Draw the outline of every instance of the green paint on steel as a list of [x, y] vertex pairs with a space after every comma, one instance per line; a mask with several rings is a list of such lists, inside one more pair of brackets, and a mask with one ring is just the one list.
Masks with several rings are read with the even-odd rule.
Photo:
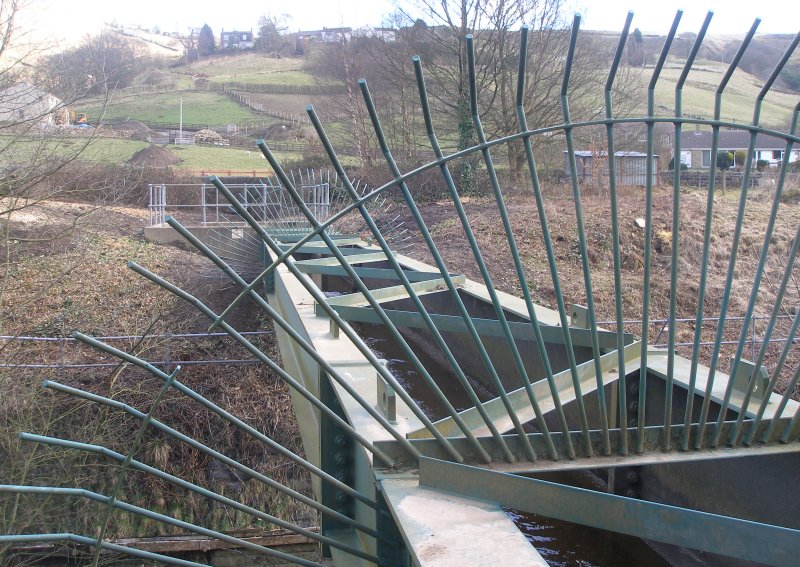
[[[656, 116], [655, 92], [683, 15], [678, 10], [649, 81], [645, 117], [615, 117], [614, 88], [634, 15], [628, 13], [605, 84], [603, 118], [574, 122], [570, 108], [572, 75], [579, 52], [579, 15], [573, 20], [559, 94], [562, 124], [529, 130], [525, 111], [529, 28], [521, 29], [515, 107], [519, 131], [488, 141], [477, 77], [482, 71], [477, 39], [467, 35], [463, 50], [469, 100], [456, 103], [478, 139], [474, 146], [446, 155], [442, 151], [420, 57], [412, 58], [424, 128], [435, 159], [404, 174], [391, 151], [366, 81], [359, 80], [361, 95], [391, 179], [368, 193], [351, 181], [313, 107], [306, 110], [333, 169], [339, 209], [321, 212], [304, 197], [307, 186], [318, 181], [286, 174], [263, 139], [257, 143], [278, 178], [269, 198], [284, 207], [266, 219], [267, 194], [254, 185], [238, 196], [215, 177], [210, 180], [235, 211], [265, 266], [255, 278], [246, 277], [172, 218], [166, 221], [241, 289], [236, 298], [219, 314], [189, 293], [133, 263], [131, 269], [195, 307], [279, 377], [322, 418], [322, 462], [312, 462], [293, 453], [145, 361], [81, 334], [77, 338], [159, 377], [165, 383], [147, 415], [118, 401], [52, 382], [45, 386], [127, 412], [143, 422], [127, 457], [96, 445], [25, 434], [26, 440], [97, 453], [123, 463], [109, 497], [75, 489], [2, 486], [1, 491], [85, 497], [108, 505], [96, 539], [69, 534], [0, 536], [0, 542], [59, 540], [94, 546], [94, 562], [110, 544], [101, 541], [111, 510], [120, 509], [187, 529], [202, 530], [116, 500], [129, 467], [147, 473], [366, 561], [405, 562], [400, 533], [382, 499], [360, 492], [382, 467], [406, 466], [409, 476], [421, 464], [423, 485], [493, 500], [521, 509], [653, 539], [761, 561], [781, 562], [799, 552], [797, 531], [515, 477], [469, 466], [430, 461], [428, 457], [519, 472], [623, 466], [795, 452], [799, 449], [800, 407], [790, 396], [800, 378], [800, 368], [790, 374], [784, 395], [773, 394], [795, 349], [800, 313], [795, 314], [777, 361], [767, 349], [779, 327], [800, 246], [799, 227], [769, 317], [753, 368], [773, 367], [768, 381], [742, 361], [771, 254], [789, 171], [788, 159], [781, 166], [743, 316], [732, 313], [734, 276], [754, 176], [752, 159], [745, 164], [718, 320], [707, 370], [700, 363], [715, 208], [717, 155], [722, 129], [748, 130], [750, 155], [761, 133], [784, 141], [786, 157], [797, 147], [798, 104], [788, 133], [760, 126], [761, 105], [800, 41], [797, 34], [756, 97], [752, 122], [747, 127], [720, 120], [724, 92], [752, 40], [759, 22], [755, 21], [715, 91], [714, 119], [683, 117], [683, 92], [713, 15], [707, 14], [675, 84], [675, 116]], [[135, 461], [144, 430], [151, 426], [318, 510], [323, 516], [323, 534], [316, 534]], [[166, 391], [172, 387], [317, 476], [323, 484], [320, 503], [151, 418]], [[696, 125], [711, 128], [711, 153], [702, 254], [690, 361], [676, 354], [683, 242], [681, 238], [681, 133]], [[584, 329], [571, 326], [535, 153], [536, 137], [564, 136], [584, 297], [568, 298], [586, 304]], [[579, 182], [576, 146], [583, 130], [605, 130], [615, 329], [599, 328], [583, 190]], [[621, 128], [644, 123], [646, 131], [642, 300], [639, 321], [626, 321], [620, 196], [616, 142]], [[653, 350], [648, 343], [658, 298], [651, 289], [654, 270], [655, 135], [657, 125], [670, 125], [675, 142], [669, 263], [669, 301], [666, 314], [667, 350]], [[469, 159], [491, 189], [491, 210], [497, 214], [521, 300], [502, 295], [450, 167], [454, 160]], [[502, 188], [495, 160], [502, 145], [523, 144], [531, 186], [522, 197], [535, 203], [550, 281], [531, 281], [523, 240], [511, 225], [512, 202]], [[413, 193], [414, 181], [427, 171], [440, 176], [481, 283], [451, 272]], [[248, 297], [276, 326], [285, 345], [320, 373], [309, 379], [293, 377], [227, 322], [232, 311]], [[347, 322], [380, 323], [444, 410], [436, 422]], [[402, 198], [400, 215], [413, 220], [415, 234], [434, 262], [430, 268], [400, 256], [389, 244], [396, 236], [374, 216], [375, 204], [392, 190]], [[356, 380], [316, 348], [346, 341], [368, 373]], [[403, 427], [374, 398], [378, 383], [395, 392], [414, 427]], [[734, 320], [742, 322], [727, 384], [719, 369], [726, 329]], [[339, 278], [352, 292], [329, 298], [308, 274]], [[457, 412], [439, 377], [453, 377], [469, 401]], [[663, 380], [664, 407], [648, 411], [647, 384]], [[420, 335], [443, 367], [428, 367], [416, 352]], [[494, 397], [482, 402], [467, 372], [481, 376]], [[339, 235], [337, 223], [353, 212], [362, 228]], [[534, 304], [534, 293], [552, 289], [553, 312]], [[304, 296], [303, 317], [288, 295], [288, 282]], [[688, 389], [685, 408], [673, 408], [676, 388]], [[239, 540], [206, 529], [205, 534], [241, 546]], [[385, 303], [400, 300], [408, 310], [386, 309]], [[310, 320], [314, 335], [294, 325]], [[641, 323], [639, 340], [625, 330]], [[576, 348], [592, 353], [578, 364]], [[564, 350], [556, 373], [553, 352]], [[490, 355], [498, 345], [508, 361]], [[374, 380], [376, 389], [365, 389], [360, 380]], [[695, 395], [703, 398], [696, 421]], [[683, 424], [670, 418], [682, 412]]]
[[[514, 322], [507, 322], [507, 330], [502, 328], [501, 323], [493, 319], [471, 318], [475, 328], [482, 337], [507, 337], [508, 332], [514, 339], [529, 340], [536, 340], [536, 334], [530, 323]], [[371, 308], [353, 304], [335, 301], [348, 296], [337, 296], [329, 302], [344, 320], [376, 324], [381, 323], [381, 319]], [[397, 327], [426, 328], [421, 315], [414, 311], [385, 310], [386, 315]], [[456, 316], [431, 314], [430, 317], [438, 330], [466, 334], [468, 329], [462, 318]], [[542, 325], [539, 332], [543, 343], [563, 344], [563, 334], [561, 329], [557, 327]], [[580, 347], [591, 347], [591, 336], [588, 330], [571, 327], [567, 330], [572, 338], [572, 345]], [[617, 333], [606, 331], [598, 331], [598, 339], [602, 351], [616, 350]], [[633, 342], [633, 335], [623, 332], [623, 348]], [[546, 348], [538, 354], [546, 356]], [[395, 300], [396, 296], [391, 296], [389, 300]]]
[[186, 489], [202, 496], [246, 513], [255, 517], [322, 543], [343, 549], [349, 553], [371, 560], [372, 556], [364, 554], [359, 550], [343, 545], [339, 542], [297, 525], [284, 520], [192, 483], [131, 458], [131, 459], [103, 446], [26, 433], [21, 433], [20, 439], [26, 441], [90, 452], [108, 457], [123, 464], [127, 461], [130, 467], [136, 470], [141, 471]]
[[800, 553], [800, 530], [771, 525], [608, 494], [536, 479], [527, 478], [423, 457], [420, 463], [420, 485], [469, 497], [497, 502], [502, 505], [560, 520], [572, 522], [643, 538], [701, 550], [746, 560], [775, 565], [788, 565], [794, 562]]
[[[616, 331], [616, 347], [618, 354], [618, 381], [616, 385], [616, 391], [618, 398], [618, 424], [623, 442], [620, 452], [624, 455], [628, 455], [627, 436], [628, 419], [627, 414], [627, 390], [624, 348], [627, 343], [624, 332], [624, 319], [622, 293], [622, 265], [620, 249], [616, 170], [616, 155], [613, 122], [609, 122], [606, 128], [609, 166], [609, 192], [611, 211], [611, 227], [614, 270], [614, 279]], [[628, 12], [609, 73], [605, 88], [605, 113], [607, 119], [613, 120], [612, 91], [614, 81], [624, 50], [634, 13]]]
[[[800, 452], [800, 444], [787, 442], [783, 440], [786, 428], [793, 427], [794, 417], [786, 417], [760, 423], [757, 433], [762, 442], [753, 447], [725, 447], [711, 448], [708, 443], [713, 433], [708, 427], [705, 432], [703, 449], [689, 452], [672, 451], [667, 453], [661, 450], [663, 443], [663, 425], [648, 426], [644, 428], [643, 452], [622, 458], [618, 456], [620, 448], [626, 444], [632, 447], [640, 434], [635, 428], [629, 428], [627, 432], [628, 439], [623, 441], [620, 429], [609, 429], [609, 438], [614, 454], [607, 456], [597, 455], [571, 460], [567, 458], [567, 448], [570, 442], [581, 452], [585, 452], [583, 433], [579, 431], [571, 431], [568, 438], [559, 432], [552, 432], [552, 439], [559, 455], [559, 460], [539, 459], [536, 463], [520, 461], [513, 463], [504, 463], [500, 448], [490, 436], [479, 436], [483, 449], [490, 453], [495, 461], [490, 469], [522, 474], [554, 470], [574, 470], [690, 462], [702, 460], [733, 459], [757, 455], [792, 454]], [[405, 451], [395, 440], [377, 441], [379, 447], [395, 458], [400, 469], [416, 466], [418, 461], [410, 459]], [[424, 457], [447, 460], [447, 456], [432, 438], [412, 438], [411, 442]], [[465, 455], [465, 465], [482, 466], [477, 454], [463, 438], [453, 438], [453, 443]], [[589, 440], [596, 454], [602, 449], [603, 433], [600, 429], [590, 430]], [[507, 444], [518, 455], [523, 455], [523, 449], [516, 434], [509, 433], [504, 436]], [[537, 433], [528, 433], [528, 440], [538, 451], [546, 448], [543, 436]], [[675, 424], [671, 430], [673, 445], [683, 433], [683, 425]], [[735, 421], [725, 421], [722, 432], [729, 434], [735, 426]], [[697, 435], [699, 428], [698, 424], [691, 424], [692, 436]], [[769, 424], [775, 424], [773, 431], [769, 431]]]
[[[308, 274], [318, 274], [341, 277], [347, 277], [347, 272], [341, 266], [333, 265], [322, 265], [308, 264], [298, 265], [298, 269], [302, 272]], [[394, 270], [382, 268], [359, 268], [355, 267], [354, 271], [362, 279], [366, 278], [384, 280], [399, 280], [400, 278]], [[410, 270], [405, 270], [405, 277], [411, 282], [426, 282], [440, 278], [440, 273], [436, 272], [421, 272]]]

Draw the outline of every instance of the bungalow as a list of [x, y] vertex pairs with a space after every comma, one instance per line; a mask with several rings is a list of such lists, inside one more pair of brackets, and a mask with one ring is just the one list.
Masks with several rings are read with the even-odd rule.
[[327, 28], [323, 27], [321, 35], [322, 41], [328, 43], [334, 43], [347, 42], [352, 39], [353, 31], [351, 27]]
[[305, 53], [310, 44], [318, 42], [329, 43], [338, 43], [349, 42], [354, 35], [352, 28], [348, 27], [341, 27], [339, 28], [324, 28], [321, 30], [309, 30], [296, 32], [295, 41], [295, 54], [300, 55]]
[[397, 30], [393, 28], [383, 27], [372, 27], [367, 26], [353, 31], [353, 37], [366, 38], [376, 38], [388, 42], [392, 42], [396, 41]]
[[296, 35], [297, 39], [303, 42], [321, 41], [322, 37], [322, 30], [308, 30], [304, 31], [299, 31]]
[[324, 26], [322, 30], [317, 30], [299, 31], [297, 34], [297, 39], [305, 44], [316, 41], [328, 43], [337, 43], [350, 41], [354, 35], [351, 27], [325, 28]]
[[[681, 136], [681, 151], [680, 162], [690, 168], [710, 168], [711, 157], [712, 131], [682, 131]], [[783, 139], [765, 134], [759, 133], [756, 137], [755, 149], [752, 158], [757, 161], [763, 159], [771, 165], [777, 165], [783, 161], [786, 143]], [[750, 133], [742, 130], [719, 131], [719, 151], [737, 152], [746, 152], [750, 143]], [[800, 159], [800, 149], [793, 149], [788, 158], [791, 163]], [[736, 163], [737, 167], [744, 164]]]
[[38, 88], [28, 83], [21, 82], [12, 85], [0, 91], [0, 123], [37, 122], [43, 124], [54, 124], [53, 112], [61, 105], [61, 100], [57, 97]]
[[223, 31], [221, 33], [220, 45], [221, 49], [251, 49], [255, 46], [254, 36], [252, 30], [248, 31]]

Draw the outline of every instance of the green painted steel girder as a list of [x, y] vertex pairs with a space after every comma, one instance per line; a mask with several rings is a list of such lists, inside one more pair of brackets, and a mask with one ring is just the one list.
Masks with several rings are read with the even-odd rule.
[[[477, 439], [492, 458], [492, 469], [528, 473], [552, 470], [571, 470], [678, 462], [745, 457], [757, 454], [782, 454], [800, 451], [800, 443], [785, 443], [780, 439], [783, 428], [791, 422], [790, 418], [775, 419], [774, 432], [765, 442], [757, 446], [705, 448], [697, 450], [664, 452], [663, 427], [659, 425], [644, 427], [643, 453], [621, 457], [620, 450], [623, 445], [623, 432], [619, 429], [609, 429], [609, 435], [612, 451], [611, 456], [601, 456], [597, 450], [602, 446], [604, 434], [602, 430], [590, 430], [589, 437], [593, 452], [590, 457], [581, 431], [570, 431], [570, 438], [579, 457], [575, 459], [569, 459], [565, 435], [557, 431], [550, 434], [558, 453], [558, 461], [543, 457], [534, 462], [525, 462], [520, 458], [525, 454], [518, 435], [508, 434], [503, 436], [505, 443], [519, 460], [514, 463], [504, 463], [504, 453], [492, 437], [482, 436]], [[403, 448], [394, 440], [376, 441], [376, 446], [393, 458], [396, 467], [416, 467], [417, 461], [409, 457]], [[446, 453], [436, 444], [434, 439], [411, 438], [411, 443], [423, 456], [438, 459], [447, 459]], [[451, 438], [452, 445], [464, 456], [464, 462], [468, 464], [484, 464], [477, 452], [462, 438]], [[546, 454], [544, 436], [540, 433], [527, 434], [529, 442], [539, 454]], [[684, 429], [684, 425], [674, 425], [670, 432], [672, 443], [680, 439]], [[730, 433], [736, 425], [736, 421], [725, 421], [721, 433]], [[638, 431], [629, 428], [625, 433], [628, 444], [637, 438]], [[769, 424], [762, 423], [758, 425], [757, 435], [762, 435], [768, 430]], [[699, 424], [693, 424], [691, 434], [696, 435], [699, 429]], [[712, 432], [706, 430], [703, 441], [711, 438]]]
[[[300, 265], [297, 263], [300, 271], [309, 274], [318, 274], [343, 277], [348, 277], [346, 270], [340, 266], [336, 265], [328, 265], [310, 264]], [[383, 268], [353, 268], [353, 270], [361, 279], [370, 278], [396, 281], [400, 279], [394, 270]], [[412, 282], [428, 281], [440, 278], [442, 274], [433, 271], [425, 272], [406, 270], [404, 273], [407, 279]], [[348, 320], [348, 317], [341, 313], [344, 319]], [[354, 321], [359, 321], [359, 319], [350, 319]], [[372, 311], [370, 307], [366, 309]]]
[[[546, 380], [540, 380], [533, 385], [534, 393], [542, 411], [546, 413], [556, 409], [556, 402], [563, 404], [576, 400], [576, 391], [572, 384], [572, 369], [567, 369], [554, 375], [553, 380], [557, 388], [557, 399], [553, 395]], [[619, 379], [614, 367], [618, 361], [616, 350], [602, 355], [600, 362], [601, 374], [598, 381], [594, 360], [590, 360], [578, 365], [575, 371], [579, 381], [580, 391], [585, 395], [595, 390], [601, 381], [605, 386]], [[524, 386], [508, 394], [511, 403], [523, 423], [533, 419], [535, 413], [529, 402]], [[510, 431], [508, 417], [503, 414], [501, 400], [495, 398], [483, 403], [483, 408], [492, 418], [495, 425], [502, 431]], [[469, 408], [458, 414], [476, 435], [482, 436], [487, 434], [476, 408]], [[628, 345], [623, 351], [623, 357], [630, 372], [639, 368], [637, 355], [639, 342]], [[452, 418], [444, 418], [434, 424], [438, 429], [447, 435], [456, 435]], [[426, 438], [431, 435], [424, 428], [409, 434], [409, 438]], [[585, 446], [588, 432], [584, 432], [583, 442]]]
[[420, 461], [420, 485], [468, 497], [494, 502], [523, 511], [634, 536], [756, 562], [774, 565], [795, 565], [800, 552], [800, 530], [771, 525], [625, 497], [453, 463], [423, 457]]
[[[342, 318], [349, 321], [379, 324], [380, 320], [372, 308], [332, 305]], [[397, 310], [384, 310], [395, 325], [402, 327], [425, 328], [425, 324], [421, 315], [417, 312]], [[461, 317], [437, 314], [429, 314], [440, 331], [467, 333], [468, 329]], [[480, 335], [490, 337], [504, 337], [503, 329], [497, 320], [473, 318], [472, 321]], [[534, 330], [529, 322], [508, 322], [513, 338], [521, 340], [535, 340]], [[564, 336], [561, 327], [541, 325], [542, 336], [547, 343], [563, 344]], [[586, 329], [570, 327], [573, 345], [584, 347], [591, 347], [590, 331]], [[601, 349], [608, 350], [616, 348], [616, 332], [598, 331]], [[417, 281], [428, 281], [436, 278], [439, 274], [433, 271], [428, 277]], [[633, 335], [625, 333], [626, 344], [633, 343]], [[409, 272], [409, 276], [416, 272]], [[384, 271], [393, 273], [392, 270]]]
[[[395, 286], [369, 290], [371, 297], [379, 303], [409, 298], [409, 293], [403, 285]], [[369, 301], [364, 293], [354, 293], [327, 298], [326, 301], [333, 309], [340, 306], [345, 306], [356, 307], [369, 305]], [[445, 291], [445, 281], [441, 278], [417, 282], [411, 284], [412, 291], [418, 296]], [[452, 279], [456, 285], [463, 285], [466, 280], [464, 276], [453, 276]]]
[[[332, 254], [327, 245], [323, 244], [317, 245], [310, 244], [306, 244], [296, 248], [287, 244], [279, 244], [278, 246], [283, 253], [291, 249], [293, 254]], [[372, 254], [376, 251], [373, 250], [357, 247], [338, 247], [339, 252], [345, 256], [351, 256]]]
[[[307, 271], [304, 267], [308, 266], [308, 267], [321, 266], [332, 266], [341, 267], [339, 260], [335, 257], [332, 256], [328, 257], [318, 258], [295, 261], [294, 264], [301, 271]], [[387, 260], [387, 256], [382, 252], [370, 252], [372, 253], [360, 255], [356, 261], [351, 262], [351, 265], [369, 263], [382, 262]], [[314, 272], [306, 272], [310, 273]]]

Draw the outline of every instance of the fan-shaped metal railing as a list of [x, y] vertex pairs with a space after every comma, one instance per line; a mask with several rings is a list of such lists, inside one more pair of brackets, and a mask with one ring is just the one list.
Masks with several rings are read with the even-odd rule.
[[[761, 106], [800, 41], [796, 35], [756, 96], [750, 124], [720, 120], [725, 90], [754, 36], [756, 21], [716, 87], [713, 118], [683, 117], [682, 94], [712, 18], [706, 17], [675, 84], [674, 116], [656, 115], [655, 91], [678, 29], [678, 12], [648, 84], [645, 116], [615, 116], [613, 94], [633, 15], [627, 17], [604, 88], [604, 117], [574, 122], [570, 110], [570, 81], [578, 40], [579, 17], [574, 19], [560, 95], [563, 124], [530, 131], [524, 102], [529, 30], [521, 30], [516, 103], [518, 133], [489, 141], [482, 125], [473, 36], [466, 36], [470, 108], [477, 145], [448, 155], [441, 149], [421, 59], [413, 59], [425, 129], [436, 160], [404, 173], [394, 158], [365, 80], [358, 82], [376, 139], [393, 179], [364, 195], [350, 179], [312, 106], [307, 111], [349, 203], [320, 217], [263, 141], [258, 143], [292, 207], [310, 226], [303, 234], [273, 233], [220, 179], [211, 180], [263, 248], [266, 268], [246, 278], [197, 235], [170, 217], [166, 221], [242, 290], [222, 313], [140, 265], [129, 267], [197, 308], [291, 387], [308, 457], [299, 457], [177, 380], [178, 371], [168, 374], [135, 357], [79, 333], [75, 337], [163, 379], [164, 390], [174, 388], [308, 470], [316, 478], [314, 499], [295, 491], [167, 426], [152, 417], [161, 396], [146, 413], [115, 401], [52, 382], [44, 386], [129, 413], [142, 421], [140, 435], [127, 456], [96, 445], [26, 434], [25, 440], [99, 453], [121, 464], [110, 496], [77, 489], [2, 485], [2, 492], [54, 493], [93, 500], [260, 553], [303, 564], [317, 564], [117, 500], [128, 469], [138, 469], [319, 542], [341, 564], [446, 564], [451, 552], [446, 542], [438, 555], [424, 553], [430, 542], [419, 527], [453, 536], [436, 518], [453, 500], [464, 514], [476, 513], [462, 498], [472, 498], [665, 543], [771, 564], [791, 564], [800, 552], [800, 525], [774, 525], [617, 494], [609, 472], [607, 494], [513, 474], [678, 463], [736, 457], [795, 454], [800, 447], [800, 404], [791, 398], [800, 377], [796, 344], [800, 313], [796, 281], [800, 223], [786, 194], [797, 181], [793, 159], [800, 105], [795, 107], [786, 133], [760, 126]], [[724, 219], [729, 245], [718, 303], [709, 302], [709, 283], [720, 193], [716, 175], [721, 131], [734, 128], [749, 134], [748, 156], [754, 155], [760, 134], [784, 141], [783, 158], [770, 190], [758, 192], [770, 204], [747, 291], [741, 291], [739, 253], [757, 176], [753, 159], [744, 160], [735, 219]], [[152, 427], [315, 509], [322, 517], [322, 533], [310, 531], [163, 472], [135, 459], [142, 434]], [[594, 130], [605, 132], [604, 166], [607, 184], [613, 308], [598, 305], [586, 200], [579, 157], [580, 132]], [[619, 128], [640, 124], [645, 134], [641, 245], [641, 306], [625, 304], [630, 283], [623, 260]], [[681, 133], [696, 126], [711, 129], [710, 164], [697, 281], [682, 274], [682, 210]], [[494, 217], [521, 299], [502, 292], [490, 265], [489, 250], [473, 223], [452, 166], [463, 159], [482, 159]], [[564, 259], [553, 236], [547, 192], [537, 165], [537, 139], [564, 137], [569, 198], [574, 209], [574, 259]], [[670, 229], [660, 241], [668, 251], [657, 264], [654, 209], [658, 188], [655, 154], [656, 128], [667, 125], [674, 141]], [[448, 223], [460, 228], [461, 247], [453, 254], [414, 197], [417, 178], [437, 170], [453, 213]], [[400, 203], [419, 250], [432, 259], [433, 267], [395, 253], [369, 204], [387, 195]], [[273, 321], [281, 341], [282, 366], [228, 323], [231, 312], [248, 297]], [[106, 542], [103, 528], [96, 537], [68, 534], [3, 534], [0, 543], [67, 540], [96, 547], [95, 564], [104, 548], [176, 564], [197, 564]], [[540, 560], [505, 531], [502, 538], [462, 538], [457, 544], [480, 557], [526, 564]], [[528, 187], [509, 199], [492, 153], [510, 143], [523, 145]], [[666, 349], [653, 349], [653, 280], [669, 279], [665, 314]], [[328, 230], [344, 218], [357, 218], [370, 241], [341, 241]], [[363, 336], [376, 327], [408, 371], [402, 374]], [[677, 321], [687, 316], [682, 300], [694, 303], [691, 347], [678, 353]], [[531, 281], [526, 246], [543, 249], [549, 281]], [[512, 222], [513, 205], [523, 199], [532, 201], [537, 216], [521, 229]], [[563, 290], [566, 276], [582, 280], [585, 307], [573, 306]], [[755, 316], [766, 320], [753, 362], [744, 358]], [[789, 218], [789, 249], [773, 251], [779, 219]], [[467, 256], [474, 265], [477, 282], [450, 269]], [[541, 288], [552, 289], [553, 310], [536, 303]], [[599, 312], [613, 313], [613, 332], [599, 326]], [[728, 373], [722, 373], [724, 345], [734, 345]], [[703, 321], [711, 316], [717, 321], [712, 341], [704, 333]], [[492, 515], [492, 529], [504, 529]]]

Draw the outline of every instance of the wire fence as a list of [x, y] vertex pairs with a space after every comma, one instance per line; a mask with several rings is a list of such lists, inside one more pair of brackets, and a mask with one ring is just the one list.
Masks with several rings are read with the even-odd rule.
[[[104, 341], [138, 341], [158, 339], [167, 341], [186, 339], [192, 340], [213, 338], [222, 339], [231, 339], [229, 333], [217, 332], [215, 333], [175, 333], [136, 335], [110, 335], [95, 338]], [[0, 368], [33, 369], [79, 369], [117, 367], [119, 363], [102, 363], [92, 362], [64, 363], [27, 362], [23, 363], [0, 363]], [[166, 366], [178, 363], [185, 366], [198, 365], [244, 365], [260, 363], [259, 359], [251, 358], [241, 359], [196, 359], [175, 361], [165, 360], [150, 362], [156, 366]], [[24, 343], [75, 343], [79, 341], [72, 337], [1, 335], [0, 341]], [[749, 322], [750, 334], [749, 346], [754, 360], [759, 347], [764, 343], [763, 337], [758, 335], [757, 328], [759, 322], [769, 320], [768, 316], [752, 316]], [[663, 340], [669, 328], [670, 319], [652, 319], [648, 322], [658, 330], [655, 340], [650, 345], [656, 348], [668, 348], [669, 344]], [[272, 330], [240, 332], [241, 336], [271, 336], [275, 334]], [[696, 318], [679, 318], [674, 320], [674, 325], [695, 325]], [[785, 344], [789, 337], [772, 337], [767, 340], [767, 344]], [[716, 325], [719, 321], [719, 317], [703, 317], [702, 325]], [[642, 320], [629, 319], [622, 322], [624, 326], [641, 326]], [[597, 321], [599, 326], [616, 327], [616, 320]], [[739, 316], [726, 317], [727, 322], [742, 322], [746, 318]], [[694, 342], [674, 342], [675, 347], [692, 347]], [[790, 322], [794, 316], [782, 315], [777, 317], [778, 321]], [[726, 340], [719, 343], [723, 345], [734, 345], [739, 342], [735, 340]], [[717, 344], [713, 341], [702, 341], [699, 346], [712, 346]], [[791, 344], [797, 344], [800, 338], [794, 337]]]
[[[762, 345], [785, 345], [789, 339], [791, 335], [775, 337], [775, 333], [765, 341], [763, 336], [759, 334], [759, 326], [770, 320], [770, 316], [754, 315], [748, 319], [743, 316], [729, 316], [724, 319], [730, 325], [741, 325], [746, 321], [748, 326], [746, 346], [752, 361], [756, 359]], [[678, 318], [673, 320], [661, 318], [647, 320], [651, 328], [650, 336], [655, 338], [650, 340], [650, 345], [655, 348], [671, 348], [668, 339], [671, 321], [675, 328], [683, 327], [693, 332], [697, 322], [697, 318]], [[697, 347], [712, 347], [718, 344], [723, 348], [738, 345], [739, 340], [730, 339], [717, 341], [711, 340], [697, 342]], [[639, 319], [622, 320], [622, 325], [628, 330], [641, 331], [643, 321]], [[672, 344], [676, 351], [687, 350], [687, 354], [696, 344], [692, 341], [675, 340]], [[709, 333], [716, 328], [720, 321], [720, 317], [703, 317], [701, 325], [709, 328]], [[795, 316], [786, 314], [775, 317], [777, 326], [783, 324], [786, 332]], [[613, 320], [597, 321], [598, 326], [617, 328], [617, 322]], [[797, 344], [800, 340], [797, 336], [792, 336], [791, 344]]]
[[[167, 353], [171, 352], [171, 342], [178, 340], [221, 339], [232, 339], [228, 333], [218, 332], [214, 333], [170, 333], [135, 335], [112, 335], [95, 338], [108, 342], [161, 340], [166, 342], [165, 347]], [[93, 361], [65, 362], [62, 355], [62, 361], [56, 363], [52, 362], [12, 362], [0, 363], [0, 368], [38, 370], [65, 370], [103, 368], [111, 368], [120, 366], [121, 362], [99, 362]], [[256, 358], [222, 358], [174, 360], [167, 355], [164, 360], [153, 361], [149, 363], [158, 367], [168, 367], [177, 365], [186, 366], [220, 366], [257, 364], [262, 361]], [[72, 337], [4, 335], [0, 337], [0, 342], [12, 342], [25, 344], [60, 343], [63, 347], [68, 344], [84, 345]], [[242, 336], [254, 337], [274, 336], [274, 332], [268, 330], [240, 332]], [[15, 356], [19, 358], [19, 351]]]

